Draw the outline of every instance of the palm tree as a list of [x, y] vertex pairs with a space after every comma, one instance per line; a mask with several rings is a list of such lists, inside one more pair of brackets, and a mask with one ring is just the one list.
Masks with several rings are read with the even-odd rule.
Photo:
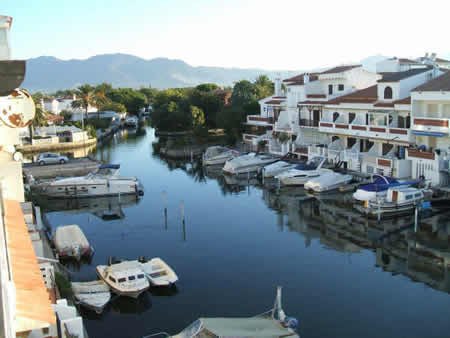
[[75, 93], [77, 99], [72, 102], [72, 108], [82, 108], [82, 128], [84, 131], [84, 111], [87, 117], [88, 109], [91, 106], [95, 106], [97, 107], [105, 103], [107, 100], [105, 93], [98, 87], [96, 88], [88, 84], [86, 84], [78, 87]]
[[[76, 90], [75, 93], [77, 99], [72, 102], [72, 108], [81, 108], [81, 114], [82, 116], [81, 120], [82, 126], [82, 130], [85, 130], [84, 121], [84, 114], [85, 112], [87, 117], [88, 110], [90, 106], [95, 106], [97, 107], [106, 102], [107, 100], [105, 93], [88, 84], [79, 86]], [[83, 135], [83, 143], [85, 142], [84, 133]]]

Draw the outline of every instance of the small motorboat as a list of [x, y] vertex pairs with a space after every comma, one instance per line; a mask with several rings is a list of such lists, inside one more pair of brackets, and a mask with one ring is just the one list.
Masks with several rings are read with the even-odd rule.
[[386, 197], [373, 201], [365, 201], [363, 206], [359, 205], [355, 205], [355, 208], [359, 211], [370, 216], [386, 215], [387, 216], [394, 216], [412, 212], [416, 207], [421, 205], [425, 197], [424, 190], [406, 186], [391, 187], [387, 191]]
[[98, 313], [101, 313], [110, 300], [111, 299], [111, 295], [109, 286], [103, 281], [97, 280], [98, 281], [82, 282], [72, 282], [71, 284], [73, 293], [76, 300], [79, 304], [93, 310]]
[[142, 293], [149, 289], [150, 285], [142, 266], [138, 261], [124, 261], [119, 263], [115, 263], [108, 265], [100, 265], [96, 267], [97, 274], [111, 289], [115, 293], [121, 296], [126, 296], [136, 298]]
[[191, 324], [181, 332], [176, 335], [172, 336], [164, 332], [157, 333], [145, 336], [145, 338], [160, 336], [182, 338], [207, 337], [240, 337], [244, 338], [251, 337], [285, 337], [300, 338], [297, 332], [298, 322], [296, 318], [286, 316], [281, 306], [281, 288], [277, 288], [277, 294], [274, 307], [270, 310], [259, 315], [251, 317], [242, 317], [226, 318], [222, 317], [216, 318], [200, 318]]
[[319, 192], [325, 192], [337, 189], [342, 186], [349, 183], [354, 178], [350, 175], [337, 173], [332, 171], [330, 171], [323, 174], [318, 177], [308, 180], [304, 185], [305, 190], [321, 193]]
[[287, 186], [300, 186], [304, 185], [307, 181], [313, 178], [318, 177], [326, 173], [331, 172], [331, 170], [327, 169], [323, 169], [322, 167], [326, 160], [326, 158], [322, 157], [315, 157], [308, 161], [309, 162], [299, 164], [293, 168], [281, 173], [281, 174], [275, 176], [275, 178], [279, 180], [280, 185]]
[[398, 186], [407, 186], [418, 183], [418, 181], [409, 181], [401, 182], [393, 178], [376, 174], [372, 178], [372, 183], [370, 183], [359, 186], [355, 193], [353, 194], [353, 198], [357, 201], [361, 202], [368, 201], [375, 201], [378, 199], [386, 197], [387, 191], [390, 188]]
[[55, 232], [54, 239], [54, 244], [57, 252], [60, 258], [73, 258], [79, 261], [83, 257], [88, 257], [92, 255], [93, 249], [89, 243], [89, 242], [81, 229], [78, 225], [66, 225], [57, 227]]
[[277, 161], [278, 159], [272, 155], [255, 153], [250, 153], [248, 154], [242, 155], [227, 161], [226, 162], [223, 168], [223, 172], [227, 174], [238, 174], [256, 172], [260, 168], [266, 165]]
[[108, 196], [113, 196], [131, 194], [138, 196], [143, 194], [143, 188], [138, 179], [134, 177], [121, 177], [119, 170], [121, 165], [115, 164], [105, 164], [99, 166], [98, 169], [84, 176], [65, 178], [53, 180], [48, 182], [36, 183], [31, 183], [31, 189], [39, 195], [48, 197], [57, 198], [61, 197], [68, 198], [74, 198]]
[[203, 165], [216, 165], [223, 164], [227, 161], [236, 157], [239, 156], [239, 152], [222, 146], [212, 146], [207, 148], [205, 152], [203, 153], [202, 158]]
[[178, 277], [170, 266], [166, 263], [160, 258], [156, 257], [149, 260], [139, 259], [143, 270], [151, 285], [156, 286], [172, 286], [178, 281]]
[[129, 116], [127, 117], [126, 118], [124, 124], [126, 127], [135, 128], [138, 126], [139, 121], [138, 117], [134, 116]]
[[292, 169], [299, 165], [299, 161], [296, 155], [291, 153], [289, 153], [284, 156], [278, 161], [260, 168], [258, 173], [264, 178], [272, 178], [290, 169]]

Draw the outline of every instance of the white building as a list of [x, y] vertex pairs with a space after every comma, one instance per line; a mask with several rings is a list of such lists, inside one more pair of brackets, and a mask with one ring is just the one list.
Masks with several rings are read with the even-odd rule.
[[412, 176], [415, 178], [424, 177], [432, 186], [449, 184], [450, 137], [450, 70], [442, 75], [414, 89], [411, 94], [411, 129], [416, 138], [416, 148], [408, 149], [406, 156], [412, 163]]
[[[66, 111], [71, 113], [76, 116], [80, 115], [81, 120], [81, 113], [85, 113], [84, 109], [80, 108], [72, 108], [72, 104], [76, 99], [76, 95], [70, 97], [50, 98], [46, 98], [42, 100], [41, 104], [44, 110], [53, 114], [59, 115], [62, 111]], [[96, 107], [89, 105], [88, 109], [88, 113], [93, 113], [99, 111]]]

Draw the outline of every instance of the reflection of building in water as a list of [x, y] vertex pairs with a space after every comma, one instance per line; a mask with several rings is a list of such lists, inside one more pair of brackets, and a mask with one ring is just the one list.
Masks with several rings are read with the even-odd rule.
[[84, 213], [89, 212], [104, 220], [123, 219], [125, 215], [122, 209], [138, 203], [139, 199], [134, 195], [124, 195], [122, 196], [109, 196], [93, 198], [67, 199], [50, 199], [40, 198], [39, 201], [40, 206], [47, 212], [66, 210], [75, 213]]
[[[353, 253], [366, 249], [375, 250], [375, 265], [393, 274], [403, 274], [412, 280], [426, 284], [435, 289], [450, 293], [450, 277], [448, 271], [450, 263], [450, 248], [449, 244], [450, 226], [448, 222], [448, 215], [442, 214], [428, 218], [420, 223], [418, 231], [414, 232], [413, 217], [405, 217], [378, 222], [368, 219], [352, 210], [351, 203], [341, 194], [334, 196], [330, 194], [309, 199], [298, 189], [296, 193], [278, 193], [265, 190], [262, 196], [269, 207], [279, 212], [282, 226], [286, 226], [289, 230], [299, 232], [304, 237], [307, 247], [313, 238], [317, 238], [323, 245], [336, 251]], [[397, 232], [383, 240], [379, 241], [381, 235], [391, 231], [406, 226], [405, 230]]]

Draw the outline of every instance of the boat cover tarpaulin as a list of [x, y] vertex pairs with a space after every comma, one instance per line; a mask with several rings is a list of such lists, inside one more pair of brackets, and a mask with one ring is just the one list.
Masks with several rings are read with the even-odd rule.
[[66, 226], [61, 226], [56, 229], [54, 242], [57, 250], [62, 251], [73, 248], [74, 246], [78, 246], [82, 248], [89, 248], [89, 243], [83, 232], [81, 230], [78, 225], [68, 225]]
[[118, 164], [103, 164], [99, 166], [99, 169], [119, 169], [120, 167], [120, 165]]
[[219, 337], [277, 337], [294, 335], [295, 333], [288, 329], [283, 327], [276, 320], [254, 317], [256, 318], [201, 318], [202, 326], [209, 331]]

